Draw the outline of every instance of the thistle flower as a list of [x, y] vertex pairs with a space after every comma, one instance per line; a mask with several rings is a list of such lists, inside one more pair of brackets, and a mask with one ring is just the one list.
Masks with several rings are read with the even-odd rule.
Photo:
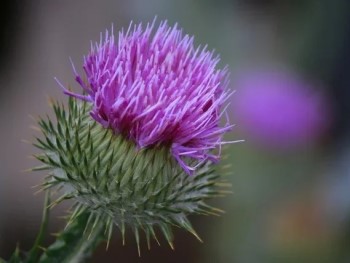
[[216, 69], [219, 58], [205, 48], [195, 48], [193, 44], [193, 38], [187, 35], [183, 36], [182, 31], [176, 25], [172, 28], [168, 26], [166, 22], [161, 23], [158, 29], [152, 34], [154, 22], [143, 30], [141, 24], [130, 26], [126, 33], [120, 32], [117, 44], [113, 34], [106, 32], [105, 39], [101, 39], [99, 44], [92, 46], [90, 54], [85, 58], [83, 67], [87, 78], [87, 84], [83, 81], [73, 66], [77, 81], [88, 95], [81, 95], [75, 94], [65, 89], [65, 93], [75, 97], [92, 103], [91, 116], [105, 127], [111, 128], [116, 134], [122, 134], [136, 143], [139, 148], [150, 147], [156, 145], [169, 145], [173, 155], [186, 172], [190, 173], [196, 169], [190, 166], [183, 160], [187, 157], [198, 160], [200, 164], [209, 159], [213, 161], [218, 160], [219, 156], [214, 154], [212, 150], [219, 147], [223, 144], [222, 135], [233, 127], [227, 123], [224, 127], [219, 127], [220, 118], [223, 113], [219, 111], [229, 96], [225, 88], [227, 84], [227, 69], [222, 70]]
[[240, 90], [239, 100], [233, 104], [233, 109], [240, 121], [242, 129], [254, 140], [266, 147], [286, 150], [316, 142], [328, 129], [332, 120], [331, 105], [325, 96], [320, 92], [316, 92], [313, 86], [296, 75], [292, 73], [279, 70], [267, 69], [269, 70], [251, 71], [236, 76], [235, 81]]
[[35, 157], [45, 164], [33, 170], [48, 170], [48, 176], [43, 185], [43, 189], [58, 188], [64, 193], [51, 205], [57, 204], [66, 199], [73, 199], [74, 205], [68, 224], [78, 222], [79, 216], [89, 214], [85, 232], [94, 232], [101, 225], [108, 241], [115, 225], [120, 229], [124, 240], [126, 226], [133, 230], [139, 249], [140, 231], [144, 231], [150, 247], [150, 236], [157, 240], [154, 227], [158, 226], [172, 248], [173, 235], [170, 226], [178, 226], [187, 230], [199, 238], [187, 217], [191, 214], [219, 214], [221, 210], [209, 206], [205, 200], [227, 193], [221, 188], [227, 186], [216, 171], [214, 163], [219, 157], [219, 153], [213, 152], [223, 144], [222, 135], [232, 127], [228, 123], [220, 128], [219, 121], [225, 111], [222, 107], [229, 95], [226, 90], [227, 80], [227, 70], [216, 69], [219, 59], [204, 48], [193, 48], [193, 37], [185, 35], [175, 25], [172, 29], [164, 21], [153, 34], [154, 22], [143, 30], [141, 25], [129, 27], [126, 33], [121, 32], [116, 44], [113, 34], [107, 32], [104, 40], [92, 47], [91, 53], [84, 59], [85, 82], [73, 67], [77, 81], [86, 92], [81, 95], [73, 93], [62, 86], [69, 97], [68, 108], [56, 102], [52, 104], [56, 117], [55, 123], [48, 119], [40, 119], [39, 124], [45, 139], [38, 138], [35, 145], [44, 152]]

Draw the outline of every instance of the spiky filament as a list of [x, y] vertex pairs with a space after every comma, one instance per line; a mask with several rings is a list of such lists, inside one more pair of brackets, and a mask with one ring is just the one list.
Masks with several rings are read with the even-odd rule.
[[73, 222], [82, 214], [88, 212], [90, 217], [86, 226], [86, 231], [92, 231], [101, 221], [104, 225], [106, 239], [110, 238], [114, 225], [121, 230], [123, 240], [125, 240], [125, 228], [130, 227], [133, 231], [139, 247], [140, 233], [145, 233], [148, 245], [152, 236], [158, 243], [155, 233], [155, 227], [159, 228], [164, 235], [170, 246], [173, 247], [173, 238], [171, 226], [175, 225], [188, 231], [200, 240], [187, 217], [191, 214], [218, 214], [218, 210], [206, 204], [206, 200], [223, 193], [219, 187], [220, 177], [215, 171], [215, 166], [209, 161], [205, 162], [198, 168], [193, 176], [188, 176], [172, 155], [169, 147], [160, 145], [140, 149], [131, 141], [109, 129], [104, 128], [89, 116], [90, 108], [89, 104], [70, 98], [67, 108], [56, 102], [52, 103], [56, 119], [54, 123], [49, 119], [40, 119], [38, 123], [43, 134], [43, 139], [38, 138], [34, 145], [43, 151], [35, 157], [44, 164], [32, 170], [48, 170], [48, 175], [42, 186], [44, 190], [55, 188], [61, 189], [61, 195], [50, 206], [55, 205], [66, 199], [72, 199], [74, 203], [74, 208], [69, 218], [68, 225]]

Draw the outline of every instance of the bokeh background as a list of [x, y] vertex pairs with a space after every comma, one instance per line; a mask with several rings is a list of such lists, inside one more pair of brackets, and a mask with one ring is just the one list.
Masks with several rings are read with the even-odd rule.
[[[43, 174], [22, 172], [27, 168], [34, 166], [36, 161], [28, 157], [36, 150], [22, 140], [32, 140], [36, 132], [29, 127], [35, 123], [29, 116], [43, 115], [50, 111], [47, 101], [48, 96], [66, 100], [53, 78], [57, 76], [63, 83], [75, 85], [69, 60], [70, 56], [78, 67], [90, 47], [90, 40], [98, 40], [100, 32], [114, 24], [115, 30], [127, 27], [130, 21], [147, 22], [158, 16], [158, 21], [166, 19], [173, 25], [176, 21], [189, 34], [195, 35], [196, 44], [206, 43], [221, 55], [221, 66], [229, 65], [231, 76], [230, 88], [236, 90], [229, 107], [230, 119], [238, 125], [226, 139], [246, 139], [245, 143], [235, 144], [225, 148], [223, 166], [230, 166], [228, 177], [232, 184], [234, 193], [214, 203], [227, 212], [221, 217], [192, 217], [193, 223], [205, 242], [201, 244], [193, 237], [183, 231], [175, 231], [175, 252], [165, 245], [159, 247], [155, 244], [150, 252], [143, 243], [142, 257], [138, 258], [135, 243], [130, 235], [129, 242], [123, 248], [118, 232], [114, 235], [109, 251], [103, 245], [89, 262], [236, 262], [240, 263], [289, 262], [350, 262], [350, 15], [349, 0], [164, 0], [40, 1], [1, 1], [0, 9], [0, 255], [7, 259], [18, 243], [25, 249], [30, 247], [40, 224], [43, 194], [34, 195], [33, 187], [42, 181]], [[60, 206], [51, 213], [50, 232], [58, 231], [65, 223], [60, 217], [68, 207]], [[46, 242], [50, 243], [53, 238], [48, 236]]]

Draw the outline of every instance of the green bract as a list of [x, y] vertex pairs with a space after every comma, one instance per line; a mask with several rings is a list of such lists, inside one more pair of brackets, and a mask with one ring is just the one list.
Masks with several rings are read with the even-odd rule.
[[89, 217], [86, 224], [87, 235], [102, 224], [106, 239], [109, 240], [114, 226], [118, 227], [121, 231], [124, 243], [125, 229], [128, 227], [132, 228], [139, 248], [140, 233], [144, 231], [149, 247], [151, 238], [157, 239], [154, 228], [158, 226], [172, 248], [173, 237], [171, 227], [177, 226], [187, 230], [199, 238], [188, 219], [189, 214], [217, 214], [221, 211], [206, 204], [206, 200], [226, 192], [219, 189], [220, 177], [215, 171], [215, 167], [211, 162], [207, 162], [198, 167], [194, 175], [190, 176], [184, 171], [172, 156], [168, 147], [157, 145], [151, 148], [138, 149], [134, 143], [115, 133], [110, 129], [106, 129], [90, 117], [89, 112], [90, 108], [88, 104], [70, 98], [68, 108], [56, 102], [52, 103], [56, 119], [53, 123], [50, 119], [40, 119], [38, 123], [44, 136], [42, 139], [38, 138], [35, 146], [41, 149], [42, 153], [35, 157], [44, 164], [32, 170], [48, 170], [48, 175], [41, 189], [58, 188], [62, 194], [51, 205], [57, 204], [66, 199], [71, 199], [74, 203], [68, 224], [74, 223], [80, 215], [88, 213]]

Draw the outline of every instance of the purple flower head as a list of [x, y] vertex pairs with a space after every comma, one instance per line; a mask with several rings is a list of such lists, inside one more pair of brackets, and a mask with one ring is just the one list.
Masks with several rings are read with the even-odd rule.
[[319, 138], [327, 129], [331, 121], [331, 113], [330, 104], [326, 98], [320, 93], [315, 92], [309, 83], [302, 80], [297, 76], [291, 73], [280, 70], [270, 70], [254, 71], [245, 72], [236, 78], [236, 84], [240, 89], [237, 96], [237, 101], [234, 105], [233, 109], [236, 114], [243, 129], [252, 139], [267, 146], [283, 149], [289, 149], [312, 142]]
[[166, 145], [170, 147], [173, 155], [186, 172], [190, 174], [196, 169], [197, 164], [193, 167], [188, 163], [189, 159], [196, 159], [198, 164], [208, 160], [217, 161], [220, 155], [220, 146], [225, 143], [222, 139], [223, 134], [233, 127], [228, 122], [220, 128], [219, 122], [225, 111], [222, 107], [230, 95], [226, 89], [228, 82], [227, 69], [216, 69], [219, 59], [205, 47], [194, 48], [193, 36], [185, 35], [176, 26], [170, 28], [166, 22], [161, 22], [158, 29], [154, 29], [154, 22], [143, 29], [142, 24], [136, 25], [131, 24], [126, 32], [119, 32], [117, 42], [113, 33], [106, 32], [104, 39], [92, 46], [90, 53], [84, 60], [83, 68], [85, 72], [87, 81], [83, 81], [73, 66], [76, 79], [86, 93], [85, 95], [76, 94], [65, 89], [66, 94], [92, 103], [91, 116], [105, 127], [109, 128], [135, 142], [139, 148], [150, 147], [158, 145]]

